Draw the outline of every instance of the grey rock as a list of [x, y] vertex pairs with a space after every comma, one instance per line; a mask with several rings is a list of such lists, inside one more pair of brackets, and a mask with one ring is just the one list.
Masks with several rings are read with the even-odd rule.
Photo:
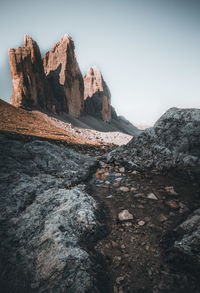
[[63, 146], [54, 145], [44, 141], [34, 141], [26, 143], [11, 139], [5, 135], [1, 134], [0, 155], [0, 194], [0, 268], [1, 272], [0, 287], [5, 288], [5, 292], [98, 292], [95, 275], [97, 271], [96, 265], [82, 244], [89, 236], [91, 241], [99, 232], [101, 225], [97, 218], [97, 212], [98, 206], [95, 200], [86, 193], [84, 184], [81, 184], [89, 175], [96, 162], [87, 156], [78, 154]]
[[169, 250], [169, 259], [172, 259], [183, 268], [184, 267], [186, 267], [190, 269], [196, 273], [198, 273], [200, 268], [200, 209], [196, 209], [193, 213], [189, 215], [185, 221], [177, 227], [174, 231], [176, 233], [176, 237], [174, 242]]
[[172, 168], [176, 168], [182, 170], [186, 170], [187, 172], [200, 173], [200, 109], [185, 109], [171, 108], [155, 123], [154, 127], [147, 129], [136, 136], [126, 145], [117, 148], [106, 155], [107, 162], [119, 162], [127, 168], [127, 169], [139, 171], [149, 170], [158, 172]]

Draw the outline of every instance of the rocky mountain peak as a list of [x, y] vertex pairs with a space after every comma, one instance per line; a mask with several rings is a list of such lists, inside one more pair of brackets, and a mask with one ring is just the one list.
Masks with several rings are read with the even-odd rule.
[[82, 75], [77, 62], [74, 50], [75, 48], [74, 43], [70, 36], [66, 34], [56, 43], [53, 46], [45, 55], [43, 60], [44, 70], [47, 78], [50, 84], [55, 97], [60, 105], [63, 112], [67, 112], [71, 115], [75, 117], [79, 117], [83, 109], [83, 96], [84, 88]]
[[73, 42], [72, 37], [68, 34], [67, 33], [65, 34], [60, 38], [60, 42], [62, 42], [66, 40], [71, 41]]
[[109, 90], [98, 67], [94, 66], [93, 66], [89, 68], [87, 73], [84, 76], [84, 86], [85, 84], [84, 93], [84, 99], [87, 99], [88, 97], [92, 97], [96, 92], [101, 91], [105, 93], [110, 100], [111, 96], [111, 95]]
[[24, 36], [24, 47], [29, 47], [30, 48], [35, 46], [36, 45], [38, 44], [32, 39], [30, 35], [26, 34]]
[[34, 107], [38, 106], [44, 108], [46, 107], [46, 98], [45, 94], [46, 90], [45, 79], [40, 51], [40, 50], [36, 42], [32, 40], [31, 36], [25, 35], [24, 40], [24, 46], [16, 49], [10, 49], [8, 53], [11, 72], [13, 92], [11, 99], [11, 104], [17, 107], [22, 107], [27, 108]]
[[84, 114], [93, 116], [107, 122], [111, 120], [111, 116], [116, 119], [116, 114], [111, 105], [111, 95], [108, 87], [99, 69], [95, 66], [90, 67], [87, 73], [83, 77], [76, 59], [74, 43], [70, 35], [64, 34], [51, 48], [44, 56], [42, 61], [39, 47], [35, 41], [28, 35], [24, 35], [24, 46], [14, 49], [9, 49], [9, 59], [11, 72], [13, 91], [11, 99], [11, 104], [17, 107], [32, 108], [38, 108], [55, 113], [67, 113], [77, 118]]
[[98, 114], [99, 118], [103, 119], [106, 123], [107, 122], [111, 120], [111, 95], [108, 87], [104, 80], [102, 75], [99, 69], [95, 66], [89, 68], [88, 72], [84, 75], [84, 91], [85, 109], [86, 113], [96, 116], [98, 112]]

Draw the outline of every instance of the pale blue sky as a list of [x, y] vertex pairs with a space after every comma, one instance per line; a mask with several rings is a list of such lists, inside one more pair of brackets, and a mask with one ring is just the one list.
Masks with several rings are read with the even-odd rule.
[[30, 34], [38, 43], [43, 54], [65, 33], [70, 34], [75, 42], [77, 59], [83, 75], [91, 65], [99, 66], [112, 94], [112, 103], [119, 114], [123, 115], [133, 123], [151, 125], [170, 107], [195, 107], [200, 108], [200, 0], [98, 0], [38, 0], [32, 1], [26, 0], [0, 0], [0, 34], [1, 38], [0, 53], [0, 98], [8, 101], [12, 91], [7, 53], [8, 48], [22, 45], [24, 34]]

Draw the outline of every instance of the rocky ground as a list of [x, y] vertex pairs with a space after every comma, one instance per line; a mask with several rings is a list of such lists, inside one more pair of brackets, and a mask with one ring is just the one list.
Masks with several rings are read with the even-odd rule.
[[118, 293], [161, 292], [200, 292], [200, 286], [198, 272], [199, 266], [195, 266], [193, 261], [191, 264], [186, 257], [180, 258], [179, 251], [176, 251], [173, 246], [175, 241], [178, 237], [175, 229], [191, 212], [199, 207], [200, 201], [200, 187], [199, 182], [191, 180], [187, 177], [182, 177], [175, 173], [170, 173], [163, 175], [152, 175], [148, 173], [140, 173], [136, 171], [131, 172], [122, 167], [102, 162], [101, 167], [97, 169], [96, 174], [90, 182], [90, 192], [99, 200], [104, 203], [106, 220], [107, 225], [110, 233], [96, 244], [95, 249], [104, 256], [110, 275], [110, 292]]
[[[15, 285], [15, 292], [53, 292], [112, 292], [116, 293], [163, 292], [200, 292], [198, 273], [199, 266], [181, 257], [174, 248], [175, 240], [178, 239], [176, 227], [186, 219], [200, 204], [200, 187], [198, 182], [187, 177], [183, 177], [175, 173], [171, 173], [160, 175], [152, 175], [148, 172], [140, 172], [128, 170], [119, 164], [105, 162], [105, 157], [98, 163], [99, 158], [106, 151], [98, 148], [84, 150], [91, 158], [80, 155], [63, 147], [45, 141], [41, 142], [30, 140], [17, 142], [17, 137], [12, 138], [8, 135], [1, 150], [1, 154], [6, 151], [1, 162], [1, 194], [5, 194], [1, 199], [1, 287], [5, 293], [12, 292]], [[75, 146], [75, 150], [82, 153], [82, 149]], [[55, 154], [62, 150], [62, 158]], [[65, 171], [65, 164], [71, 168]], [[47, 164], [50, 155], [51, 165]], [[83, 169], [79, 167], [81, 159]], [[24, 165], [19, 165], [22, 160]]]
[[[181, 111], [172, 109], [157, 123], [155, 127], [140, 134], [126, 146], [122, 146], [109, 152], [114, 146], [70, 144], [62, 140], [45, 139], [40, 140], [36, 137], [5, 132], [1, 133], [0, 188], [1, 192], [0, 203], [1, 216], [0, 221], [0, 285], [2, 293], [27, 292], [112, 293], [181, 293], [200, 292], [199, 272], [200, 266], [199, 228], [200, 218], [199, 147], [199, 111]], [[177, 127], [172, 127], [175, 122], [179, 128], [179, 132]]]

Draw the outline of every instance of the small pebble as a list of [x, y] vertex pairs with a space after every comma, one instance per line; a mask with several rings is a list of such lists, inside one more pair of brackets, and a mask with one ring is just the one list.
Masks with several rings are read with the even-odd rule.
[[127, 192], [129, 191], [129, 188], [124, 186], [123, 186], [119, 188], [120, 191]]
[[158, 200], [158, 199], [155, 195], [154, 193], [149, 193], [147, 196], [148, 199]]
[[172, 195], [177, 195], [179, 194], [175, 191], [173, 186], [167, 186], [166, 185], [165, 190]]
[[145, 224], [146, 223], [142, 220], [138, 222], [139, 227], [140, 226], [144, 226]]
[[127, 210], [122, 210], [118, 215], [118, 219], [121, 221], [132, 220], [133, 219], [133, 215]]

